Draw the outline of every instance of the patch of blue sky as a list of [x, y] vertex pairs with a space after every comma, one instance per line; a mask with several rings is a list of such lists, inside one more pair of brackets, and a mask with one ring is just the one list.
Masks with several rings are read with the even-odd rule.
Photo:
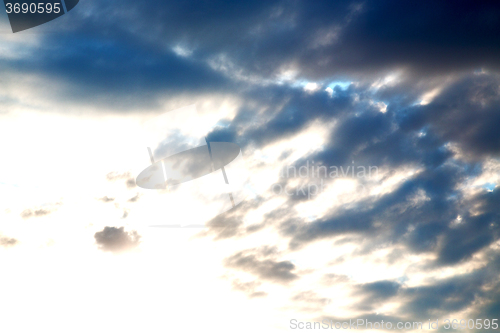
[[223, 120], [218, 122], [214, 125], [214, 127], [218, 127], [227, 128], [230, 126], [231, 122], [227, 120]]
[[409, 280], [410, 279], [406, 276], [400, 276], [402, 277], [398, 277], [397, 280], [400, 284], [404, 284], [405, 282]]
[[328, 88], [334, 89], [337, 86], [339, 86], [341, 90], [345, 90], [353, 83], [350, 81], [332, 81], [328, 86]]
[[496, 185], [495, 183], [487, 183], [482, 186], [482, 187], [486, 189], [488, 192], [492, 192], [495, 189]]

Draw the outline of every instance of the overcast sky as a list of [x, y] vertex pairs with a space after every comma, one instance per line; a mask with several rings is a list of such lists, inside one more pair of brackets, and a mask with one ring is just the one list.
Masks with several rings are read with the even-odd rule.
[[[0, 332], [292, 332], [291, 320], [340, 322], [361, 318], [375, 322], [427, 322], [448, 319], [500, 319], [500, 90], [500, 6], [494, 2], [462, 1], [228, 1], [82, 0], [72, 11], [48, 23], [13, 35], [2, 3], [0, 7], [0, 300]], [[173, 124], [165, 142], [179, 152], [191, 136], [239, 144], [248, 174], [244, 188], [246, 199], [234, 208], [214, 218], [212, 199], [194, 189], [189, 196], [137, 187], [135, 179], [151, 162], [143, 139], [150, 134], [146, 126], [163, 114], [189, 106], [197, 108], [198, 117]]]

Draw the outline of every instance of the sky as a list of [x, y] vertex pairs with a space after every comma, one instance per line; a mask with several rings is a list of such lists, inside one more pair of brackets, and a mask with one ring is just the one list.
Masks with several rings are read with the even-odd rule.
[[[334, 324], [360, 320], [391, 323], [393, 328], [357, 327], [361, 332], [434, 330], [447, 333], [446, 320], [467, 323], [458, 332], [490, 332], [500, 320], [500, 44], [500, 6], [492, 1], [308, 1], [302, 0], [230, 2], [226, 1], [82, 0], [69, 13], [40, 26], [13, 34], [2, 3], [0, 9], [0, 331], [10, 332], [288, 332], [320, 322], [319, 331], [335, 329]], [[194, 180], [168, 190], [143, 189], [135, 184], [139, 173], [151, 164], [147, 148], [150, 142], [156, 154], [181, 151], [198, 146], [200, 141], [237, 143], [244, 165], [244, 200], [220, 214], [210, 182]], [[397, 323], [423, 322], [423, 328], [397, 328]], [[152, 141], [151, 123], [164, 133]], [[223, 182], [220, 169], [206, 177]], [[439, 320], [437, 329], [429, 329], [428, 322]]]

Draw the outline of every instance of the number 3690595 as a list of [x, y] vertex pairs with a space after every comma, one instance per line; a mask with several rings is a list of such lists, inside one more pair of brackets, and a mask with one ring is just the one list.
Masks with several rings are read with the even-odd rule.
[[41, 3], [36, 4], [34, 3], [29, 4], [27, 3], [6, 3], [6, 11], [8, 14], [13, 13], [40, 13], [38, 14], [46, 13], [48, 14], [53, 13], [57, 14], [61, 12], [60, 3], [45, 3], [47, 4]]

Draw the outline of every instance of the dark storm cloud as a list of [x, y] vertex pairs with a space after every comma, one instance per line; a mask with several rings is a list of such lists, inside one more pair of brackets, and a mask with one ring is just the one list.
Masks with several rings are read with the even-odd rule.
[[[494, 149], [486, 150], [496, 141], [493, 121], [500, 110], [496, 104], [499, 98], [498, 83], [495, 75], [474, 74], [463, 78], [448, 88], [432, 102], [425, 106], [406, 105], [400, 109], [393, 109], [389, 101], [388, 112], [382, 113], [370, 107], [362, 99], [349, 107], [359, 110], [356, 114], [329, 111], [340, 121], [332, 132], [329, 142], [322, 151], [297, 161], [297, 165], [312, 160], [325, 165], [341, 165], [353, 160], [363, 164], [392, 168], [395, 172], [399, 166], [410, 165], [423, 168], [422, 173], [404, 182], [398, 189], [379, 198], [360, 202], [354, 208], [338, 210], [333, 217], [312, 223], [303, 224], [293, 218], [282, 226], [283, 234], [292, 236], [292, 247], [311, 240], [349, 233], [373, 233], [384, 236], [368, 243], [375, 243], [381, 240], [403, 242], [415, 252], [438, 251], [441, 264], [452, 264], [469, 257], [498, 238], [497, 231], [495, 203], [489, 205], [481, 215], [472, 217], [466, 211], [484, 200], [477, 196], [470, 202], [463, 202], [457, 186], [471, 177], [481, 174], [481, 161], [476, 159], [469, 162], [462, 162], [455, 159], [455, 155], [445, 144], [453, 143], [475, 157], [493, 153]], [[258, 146], [262, 136], [266, 136], [266, 143], [285, 137], [291, 133], [295, 133], [312, 119], [319, 117], [314, 111], [307, 113], [301, 108], [290, 111], [287, 105], [262, 127], [262, 133], [252, 129], [242, 133]], [[411, 207], [411, 200], [420, 193], [428, 199], [415, 207]], [[464, 225], [453, 229], [448, 226], [460, 214], [464, 219]], [[385, 227], [373, 228], [373, 221], [384, 221]], [[439, 235], [446, 235], [438, 250], [437, 240]], [[291, 198], [288, 204], [292, 208], [295, 199]], [[309, 97], [304, 95], [303, 102], [307, 101]], [[329, 114], [324, 109], [320, 114]], [[296, 103], [290, 103], [290, 110]]]
[[289, 89], [276, 87], [265, 93], [269, 95], [274, 94], [273, 99], [265, 101], [269, 105], [278, 105], [286, 101], [286, 103], [280, 110], [272, 108], [272, 115], [258, 115], [263, 118], [271, 116], [267, 121], [246, 133], [259, 146], [271, 143], [279, 139], [283, 139], [298, 133], [302, 129], [314, 120], [330, 121], [348, 111], [352, 112], [359, 106], [354, 101], [353, 91], [341, 92], [332, 97], [327, 93], [323, 91], [312, 94], [305, 92], [301, 89]]
[[287, 283], [297, 279], [298, 275], [294, 272], [295, 268], [295, 265], [289, 261], [280, 261], [274, 257], [277, 253], [276, 248], [266, 246], [264, 247], [241, 251], [224, 259], [224, 263], [225, 267], [247, 272], [263, 280], [278, 283]]
[[[377, 110], [366, 110], [362, 116], [351, 115], [346, 118], [332, 134], [328, 148], [316, 156], [315, 160], [323, 163], [328, 166], [333, 165], [345, 165], [351, 159], [353, 152], [364, 145], [375, 145], [382, 140], [379, 139], [388, 137], [391, 131], [392, 115], [389, 113], [382, 113]], [[372, 165], [380, 165], [376, 160]], [[363, 157], [356, 156], [358, 160]]]
[[[341, 29], [338, 42], [319, 49], [305, 51], [300, 55], [301, 65], [308, 67], [318, 76], [323, 76], [322, 70], [328, 73], [349, 71], [358, 72], [372, 72], [383, 68], [388, 69], [400, 66], [417, 70], [426, 75], [466, 69], [472, 69], [482, 66], [498, 67], [499, 41], [499, 26], [495, 23], [500, 16], [500, 8], [493, 2], [460, 1], [454, 2], [436, 2], [429, 6], [426, 2], [412, 1], [397, 2], [391, 1], [363, 1], [360, 5], [351, 22]], [[330, 10], [328, 2], [317, 2], [301, 15], [305, 22], [308, 17], [313, 17], [319, 22], [329, 21]], [[345, 3], [345, 7], [351, 6], [353, 2]]]
[[46, 39], [34, 58], [5, 61], [2, 67], [10, 71], [14, 70], [21, 75], [26, 74], [39, 75], [49, 80], [56, 80], [62, 84], [57, 96], [61, 98], [70, 95], [73, 102], [97, 104], [102, 103], [121, 110], [127, 110], [132, 108], [157, 106], [157, 99], [160, 94], [168, 94], [213, 92], [226, 84], [224, 78], [204, 64], [178, 56], [171, 51], [157, 50], [128, 44], [127, 40], [113, 40], [101, 35], [95, 36], [77, 33], [66, 36], [57, 35], [56, 40]]
[[[403, 243], [410, 250], [416, 252], [435, 251], [438, 255], [439, 264], [454, 264], [483, 248], [498, 238], [498, 226], [495, 222], [498, 214], [491, 208], [498, 199], [497, 191], [477, 197], [468, 202], [461, 198], [461, 194], [455, 189], [467, 176], [464, 170], [450, 165], [445, 165], [432, 170], [428, 170], [405, 182], [397, 189], [377, 199], [367, 199], [350, 208], [338, 209], [334, 215], [311, 223], [302, 223], [296, 220], [287, 221], [281, 225], [283, 235], [291, 237], [290, 245], [292, 249], [297, 249], [312, 241], [342, 235], [362, 234], [367, 237], [356, 253], [360, 255], [369, 253], [372, 248], [386, 244]], [[465, 212], [481, 203], [485, 204], [485, 212], [474, 217]], [[462, 213], [464, 224], [455, 228], [449, 225]], [[414, 198], [424, 194], [427, 199], [414, 203]], [[438, 248], [437, 240], [438, 236], [444, 237]], [[378, 221], [383, 221], [382, 225], [375, 224]]]
[[[297, 199], [289, 197], [287, 202], [265, 216], [263, 228], [270, 227], [278, 228], [283, 236], [290, 239], [290, 251], [298, 251], [313, 242], [343, 235], [347, 238], [358, 238], [357, 247], [352, 256], [369, 256], [374, 249], [393, 248], [388, 255], [376, 260], [392, 265], [403, 260], [402, 253], [433, 253], [437, 258], [419, 266], [419, 272], [433, 270], [466, 262], [500, 238], [498, 190], [490, 192], [483, 191], [471, 197], [464, 197], [462, 190], [464, 184], [483, 172], [483, 157], [495, 156], [495, 132], [491, 130], [497, 115], [498, 83], [495, 74], [471, 74], [460, 77], [427, 105], [415, 105], [419, 94], [412, 91], [403, 96], [404, 90], [369, 92], [366, 87], [353, 87], [337, 91], [345, 95], [333, 95], [331, 104], [322, 96], [323, 92], [308, 94], [292, 89], [270, 89], [269, 94], [261, 98], [271, 105], [277, 105], [289, 98], [277, 112], [263, 113], [254, 118], [264, 119], [254, 129], [248, 110], [242, 110], [238, 117], [227, 126], [215, 130], [211, 135], [229, 139], [239, 136], [240, 142], [261, 147], [297, 133], [315, 119], [336, 119], [337, 123], [322, 151], [302, 158], [296, 162], [298, 167], [311, 160], [328, 165], [341, 165], [354, 160], [360, 164], [389, 168], [392, 175], [404, 166], [420, 168], [421, 172], [405, 180], [393, 191], [357, 202], [353, 205], [338, 208], [317, 221], [310, 222], [296, 217], [293, 211]], [[489, 273], [480, 271], [468, 276], [431, 283], [425, 289], [403, 288], [400, 284], [390, 281], [377, 282], [356, 287], [357, 294], [364, 300], [354, 307], [370, 314], [375, 307], [390, 300], [404, 304], [404, 313], [420, 318], [469, 308], [477, 297], [487, 297], [479, 291], [487, 283], [494, 281], [495, 277], [485, 278]], [[232, 268], [249, 272], [251, 264], [257, 269], [260, 264], [252, 255], [239, 253], [233, 259]], [[370, 105], [369, 100], [382, 97], [388, 106], [384, 114]], [[451, 143], [464, 151], [467, 157], [464, 161], [447, 146]], [[483, 310], [491, 313], [499, 304], [492, 296]], [[243, 236], [243, 227], [238, 227], [224, 237]], [[347, 111], [335, 105], [335, 98], [345, 98]], [[321, 106], [320, 112], [307, 108], [308, 102]], [[438, 301], [432, 300], [433, 294], [446, 297]], [[462, 305], [453, 305], [454, 294]], [[453, 222], [461, 215], [461, 224]], [[218, 223], [225, 224], [222, 216]]]
[[419, 1], [396, 2], [392, 1], [349, 1], [341, 2], [319, 1], [254, 1], [250, 3], [230, 3], [223, 1], [204, 3], [189, 1], [178, 4], [151, 1], [149, 6], [138, 6], [128, 2], [119, 4], [136, 8], [135, 24], [141, 27], [155, 27], [158, 36], [164, 36], [169, 40], [182, 42], [195, 48], [195, 55], [202, 58], [225, 53], [231, 60], [248, 73], [257, 73], [265, 77], [277, 72], [282, 64], [294, 62], [299, 64], [301, 74], [322, 77], [343, 74], [360, 74], [402, 66], [432, 74], [463, 69], [474, 69], [480, 66], [498, 66], [500, 51], [500, 27], [496, 24], [500, 17], [500, 10], [494, 2], [469, 1], [435, 3], [431, 6]]
[[467, 76], [446, 89], [430, 103], [426, 105], [409, 107], [399, 115], [401, 127], [406, 131], [425, 129], [433, 132], [444, 141], [457, 142], [469, 157], [474, 158], [489, 156], [500, 156], [500, 132], [497, 127], [500, 122], [500, 76], [496, 74], [476, 74]]
[[[307, 224], [295, 218], [281, 225], [283, 235], [291, 237], [291, 249], [295, 250], [312, 241], [341, 235], [363, 235], [364, 241], [355, 252], [356, 255], [368, 255], [374, 248], [403, 244], [412, 252], [434, 252], [438, 259], [430, 265], [434, 268], [462, 263], [500, 238], [499, 215], [499, 190], [484, 191], [465, 200], [457, 188], [467, 180], [482, 173], [482, 157], [497, 156], [496, 132], [492, 130], [498, 112], [498, 83], [495, 76], [468, 76], [450, 87], [427, 106], [409, 106], [402, 111], [389, 109], [384, 115], [368, 110], [359, 117], [346, 116], [338, 126], [326, 151], [303, 159], [335, 164], [353, 158], [382, 166], [397, 167], [413, 163], [424, 168], [422, 173], [407, 180], [393, 192], [372, 200], [361, 201], [352, 208], [342, 208], [336, 211], [335, 216]], [[485, 301], [486, 305], [477, 310], [478, 316], [493, 315], [498, 307], [498, 295], [486, 295], [482, 290], [484, 285], [498, 284], [498, 260], [489, 260], [490, 270], [482, 270], [434, 283], [422, 288], [402, 288], [399, 284], [389, 281], [377, 282], [359, 287], [358, 291], [364, 300], [355, 308], [368, 312], [378, 303], [383, 303], [389, 298], [403, 303], [402, 312], [421, 319], [467, 309], [479, 299]], [[450, 141], [466, 152], [470, 162], [457, 161], [452, 153], [443, 146]], [[420, 193], [426, 196], [425, 200], [417, 204], [411, 201]], [[451, 225], [459, 214], [462, 221], [456, 225]], [[375, 221], [383, 221], [382, 225], [376, 225]], [[381, 260], [391, 262], [389, 256]], [[419, 121], [409, 119], [410, 115]], [[290, 199], [290, 208], [294, 205]]]
[[[293, 237], [291, 243], [292, 248], [319, 238], [325, 238], [341, 234], [364, 234], [363, 241], [352, 254], [366, 256], [375, 248], [391, 247], [397, 244], [404, 244], [409, 251], [417, 252], [428, 251], [436, 253], [438, 259], [426, 267], [420, 267], [418, 272], [464, 262], [500, 238], [499, 215], [498, 203], [500, 191], [482, 192], [468, 199], [462, 199], [453, 189], [463, 181], [469, 169], [444, 169], [440, 167], [410, 180], [394, 192], [380, 199], [378, 203], [362, 203], [352, 210], [342, 210], [336, 218], [328, 219], [323, 222], [283, 224], [282, 228]], [[497, 251], [491, 250], [492, 254], [487, 260], [488, 266], [467, 274], [428, 283], [425, 287], [411, 288], [404, 288], [398, 283], [391, 281], [381, 281], [357, 286], [355, 290], [362, 300], [354, 307], [358, 310], [370, 311], [389, 300], [402, 303], [400, 314], [410, 314], [415, 319], [424, 320], [428, 317], [438, 317], [449, 313], [467, 309], [480, 299], [488, 304], [477, 310], [478, 314], [493, 313], [498, 306], [497, 296], [485, 294], [483, 286], [498, 285], [498, 272], [500, 268]], [[430, 198], [424, 202], [416, 205], [409, 205], [411, 194], [423, 189]], [[460, 213], [462, 218], [458, 225], [450, 224]], [[383, 262], [391, 262], [391, 254], [385, 258], [379, 258]], [[383, 221], [382, 225], [376, 226], [373, 221]], [[403, 259], [401, 249], [396, 256]], [[472, 209], [476, 210], [475, 214], [468, 213]], [[372, 207], [363, 211], [362, 207]]]
[[429, 285], [415, 288], [408, 288], [402, 291], [402, 298], [406, 300], [402, 308], [404, 313], [411, 313], [418, 318], [437, 317], [444, 314], [463, 310], [467, 308], [474, 302], [481, 298], [483, 298], [488, 295], [484, 290], [484, 286], [495, 281], [498, 285], [498, 274], [500, 266], [493, 266], [474, 271], [468, 274], [456, 276], [450, 278], [435, 282]]
[[105, 227], [102, 231], [96, 232], [94, 236], [96, 244], [97, 244], [99, 249], [106, 252], [119, 253], [129, 251], [135, 248], [140, 244], [140, 240], [141, 236], [135, 231], [125, 231], [124, 227], [117, 228], [115, 227]]
[[373, 311], [380, 303], [385, 301], [396, 296], [399, 290], [400, 286], [399, 284], [393, 281], [375, 281], [377, 282], [368, 283], [356, 286], [355, 289], [354, 295], [359, 295], [362, 297], [362, 301], [359, 302], [356, 307], [357, 310], [366, 311]]
[[482, 304], [471, 314], [472, 318], [478, 318], [481, 316], [485, 318], [496, 318], [498, 313], [500, 313], [500, 281], [498, 280], [498, 276], [500, 273], [500, 253], [497, 251], [488, 251], [487, 256], [489, 267], [490, 272], [487, 280], [485, 281], [490, 284], [486, 286], [488, 291], [489, 292], [481, 294], [482, 298]]
[[207, 135], [208, 141], [233, 141], [238, 143], [243, 149], [250, 144], [259, 148], [293, 136], [303, 130], [315, 120], [327, 123], [339, 118], [343, 119], [354, 113], [374, 109], [369, 105], [370, 100], [368, 96], [358, 100], [356, 95], [363, 91], [366, 87], [358, 89], [352, 86], [345, 90], [336, 87], [335, 94], [331, 96], [328, 92], [321, 90], [313, 93], [305, 92], [302, 88], [273, 85], [265, 87], [255, 87], [245, 92], [245, 96], [252, 101], [252, 105], [243, 104], [236, 116], [227, 126], [215, 127], [212, 132]]
[[[371, 104], [378, 96], [363, 90], [367, 87], [351, 88], [334, 97], [330, 103], [334, 104], [335, 98], [350, 102], [345, 105], [349, 111], [333, 114], [329, 113], [339, 122], [331, 134], [326, 146], [322, 151], [311, 156], [304, 156], [304, 159], [313, 160], [326, 166], [350, 164], [354, 160], [357, 164], [364, 165], [397, 167], [406, 164], [418, 163], [430, 168], [436, 168], [452, 156], [452, 152], [444, 146], [447, 141], [432, 130], [427, 130], [425, 136], [419, 133], [420, 127], [409, 132], [403, 114], [415, 100], [416, 96], [401, 104], [399, 94], [390, 93], [385, 96], [385, 101], [388, 106], [387, 111], [383, 113]], [[314, 119], [314, 111], [301, 113], [307, 114], [307, 120]], [[358, 101], [353, 102], [356, 96]], [[331, 109], [336, 110], [335, 105]], [[321, 113], [328, 115], [325, 111]]]
[[473, 207], [479, 210], [476, 214], [466, 211], [462, 212], [460, 223], [453, 228], [447, 230], [444, 236], [442, 243], [438, 251], [440, 264], [452, 264], [469, 259], [472, 255], [500, 238], [500, 189], [497, 187], [491, 192], [480, 193], [471, 199], [466, 207]]
[[[22, 75], [36, 74], [60, 81], [60, 95], [77, 101], [96, 104], [102, 102], [123, 110], [139, 106], [157, 106], [157, 98], [181, 94], [226, 93], [244, 93], [249, 85], [268, 79], [275, 80], [287, 68], [296, 70], [297, 77], [323, 81], [356, 77], [363, 82], [368, 77], [399, 68], [409, 69], [413, 74], [403, 79], [414, 83], [417, 76], [434, 76], [480, 68], [498, 68], [500, 51], [500, 27], [496, 22], [500, 16], [500, 9], [493, 3], [480, 3], [475, 1], [443, 2], [428, 5], [424, 2], [358, 1], [335, 2], [321, 1], [257, 1], [238, 3], [223, 1], [204, 2], [192, 1], [177, 3], [150, 0], [143, 3], [120, 1], [91, 1], [82, 3], [66, 18], [52, 22], [59, 33], [44, 35], [36, 48], [36, 56], [1, 60], [0, 66]], [[177, 54], [172, 50], [176, 45], [186, 49]], [[239, 78], [257, 78], [248, 82]]]
[[[209, 58], [222, 53], [247, 73], [256, 73], [265, 76], [276, 73], [282, 64], [294, 62], [299, 64], [301, 74], [323, 77], [334, 75], [370, 72], [402, 66], [429, 73], [443, 72], [475, 68], [479, 66], [497, 66], [499, 62], [500, 28], [496, 23], [500, 17], [500, 11], [494, 2], [468, 1], [434, 3], [430, 6], [424, 2], [416, 1], [395, 2], [391, 1], [349, 1], [341, 2], [319, 1], [256, 1], [241, 3], [218, 1], [207, 3], [192, 1], [177, 3], [150, 1], [141, 6], [130, 1], [120, 2], [110, 1], [105, 4], [94, 3], [96, 19], [103, 18], [96, 26], [108, 33], [128, 33], [127, 28], [111, 30], [115, 20], [120, 18], [119, 8], [130, 9], [126, 13], [130, 25], [140, 32], [150, 31], [150, 40], [155, 41], [161, 36], [164, 40], [181, 43], [193, 48], [195, 57]], [[113, 16], [105, 19], [106, 12], [115, 12]]]
[[[304, 159], [313, 160], [328, 166], [350, 164], [353, 159], [359, 164], [376, 166], [389, 165], [395, 167], [413, 162], [423, 163], [432, 167], [437, 167], [453, 154], [443, 146], [446, 142], [437, 134], [429, 130], [425, 137], [414, 131], [407, 132], [401, 112], [417, 101], [418, 93], [407, 93], [412, 97], [401, 102], [401, 92], [370, 92], [368, 86], [356, 86], [352, 85], [345, 90], [335, 87], [333, 96], [322, 90], [310, 94], [299, 88], [289, 88], [277, 86], [258, 88], [247, 93], [248, 97], [259, 98], [259, 106], [266, 106], [267, 111], [259, 112], [258, 108], [242, 107], [236, 117], [225, 127], [216, 127], [208, 136], [209, 141], [236, 141], [244, 148], [250, 144], [259, 148], [269, 145], [297, 134], [314, 121], [325, 123], [335, 120], [339, 123], [335, 128], [322, 151], [312, 156], [304, 156]], [[383, 113], [373, 105], [374, 100], [379, 102], [380, 94], [385, 94], [384, 100], [388, 106], [388, 111]]]
[[16, 245], [20, 242], [17, 239], [4, 236], [1, 233], [0, 235], [0, 247], [8, 248]]
[[[498, 252], [489, 251], [489, 265], [468, 273], [437, 280], [429, 279], [425, 285], [417, 287], [408, 287], [393, 281], [378, 281], [354, 286], [353, 296], [360, 296], [353, 308], [366, 313], [356, 317], [368, 319], [370, 321], [380, 321], [381, 317], [385, 321], [398, 322], [401, 318], [373, 314], [374, 310], [387, 301], [399, 304], [399, 313], [404, 316], [411, 315], [411, 321], [426, 321], [430, 318], [442, 318], [448, 314], [460, 311], [465, 311], [480, 300], [480, 306], [469, 312], [469, 316], [483, 316], [487, 318], [494, 318], [498, 307], [498, 295], [496, 291], [500, 285], [497, 277], [500, 270], [500, 262]], [[334, 321], [343, 321], [340, 317]], [[378, 317], [378, 320], [370, 320]]]
[[370, 300], [367, 300], [370, 302], [383, 300], [392, 297], [396, 295], [400, 286], [399, 284], [393, 281], [379, 281], [375, 282], [364, 284], [358, 287], [361, 292], [366, 295], [366, 294], [370, 295]]

